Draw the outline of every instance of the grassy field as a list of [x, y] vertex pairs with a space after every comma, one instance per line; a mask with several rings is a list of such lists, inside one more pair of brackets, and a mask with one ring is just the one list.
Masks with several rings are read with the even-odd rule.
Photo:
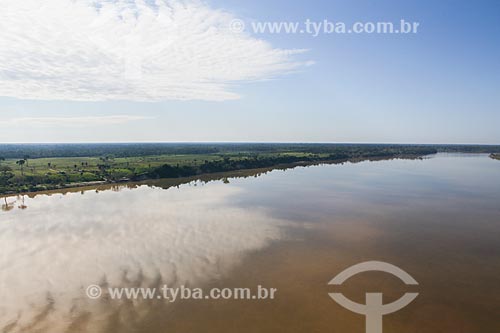
[[[188, 154], [121, 157], [56, 157], [31, 159], [26, 157], [21, 159], [6, 159], [0, 161], [0, 178], [3, 182], [0, 186], [0, 193], [7, 193], [45, 190], [63, 187], [71, 184], [78, 186], [94, 182], [111, 182], [124, 181], [141, 178], [150, 178], [149, 174], [159, 168], [166, 165], [178, 168], [188, 168], [195, 170], [208, 163], [234, 162], [253, 158], [256, 154], [240, 153], [236, 154], [228, 153], [226, 154]], [[310, 158], [314, 154], [299, 152], [286, 152], [282, 156], [301, 159]], [[259, 154], [259, 158], [264, 160], [277, 154], [271, 153]], [[314, 157], [327, 156], [326, 154], [319, 154]]]
[[[69, 175], [73, 174], [78, 175], [82, 173], [88, 173], [95, 174], [100, 172], [99, 166], [105, 165], [109, 165], [112, 173], [123, 173], [123, 177], [144, 173], [166, 164], [172, 165], [189, 166], [198, 166], [207, 161], [213, 161], [220, 160], [226, 157], [232, 160], [236, 160], [248, 158], [249, 154], [201, 154], [199, 155], [188, 154], [184, 155], [164, 155], [114, 158], [110, 157], [60, 157], [48, 158], [26, 159], [22, 167], [18, 163], [19, 159], [7, 159], [0, 162], [0, 165], [10, 168], [15, 177], [43, 176], [50, 174], [64, 173]], [[311, 153], [295, 152], [288, 152], [279, 154], [283, 156], [307, 157], [314, 156]], [[265, 157], [274, 156], [274, 153], [259, 154], [260, 157]], [[316, 156], [324, 157], [329, 155], [328, 154], [316, 154]]]
[[19, 164], [15, 164], [20, 160], [16, 159], [10, 159], [0, 162], [4, 166], [10, 167], [15, 176], [21, 176], [22, 172], [26, 176], [45, 175], [51, 173], [55, 173], [80, 174], [81, 172], [94, 173], [99, 172], [99, 165], [107, 164], [116, 170], [125, 170], [141, 172], [166, 164], [196, 165], [201, 163], [206, 160], [214, 160], [221, 157], [217, 155], [164, 155], [162, 156], [128, 157], [120, 158], [84, 157], [59, 157], [49, 158], [27, 159], [22, 168]]

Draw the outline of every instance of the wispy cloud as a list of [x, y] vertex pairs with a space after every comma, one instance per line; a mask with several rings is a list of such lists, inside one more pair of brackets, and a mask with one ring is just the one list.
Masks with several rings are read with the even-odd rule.
[[147, 101], [170, 100], [223, 100], [239, 98], [229, 89], [233, 84], [239, 82], [268, 79], [295, 69], [303, 64], [295, 61], [293, 56], [304, 50], [285, 50], [273, 48], [269, 43], [244, 33], [232, 33], [229, 27], [234, 16], [229, 13], [213, 9], [204, 3], [193, 0], [158, 0], [154, 1], [136, 0], [112, 0], [98, 2], [89, 0], [53, 0], [49, 1], [29, 0], [18, 1], [0, 0], [0, 95], [24, 99], [61, 100], [130, 100]]
[[142, 120], [152, 119], [148, 117], [127, 115], [115, 115], [111, 116], [95, 116], [73, 117], [19, 117], [0, 120], [0, 126], [65, 126], [80, 127], [104, 125], [113, 125]]

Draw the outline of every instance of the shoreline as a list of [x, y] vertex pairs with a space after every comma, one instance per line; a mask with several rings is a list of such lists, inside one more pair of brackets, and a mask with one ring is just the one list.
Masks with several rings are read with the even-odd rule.
[[71, 183], [65, 184], [55, 188], [46, 189], [42, 189], [34, 191], [0, 193], [0, 198], [5, 198], [15, 196], [24, 195], [31, 197], [41, 194], [70, 193], [85, 190], [105, 190], [121, 185], [129, 187], [134, 187], [138, 186], [164, 182], [169, 183], [167, 188], [173, 186], [182, 185], [197, 180], [218, 180], [226, 178], [235, 178], [252, 176], [257, 175], [275, 170], [282, 170], [293, 169], [297, 167], [306, 167], [320, 165], [333, 165], [347, 163], [358, 163], [366, 161], [379, 161], [399, 159], [421, 159], [434, 154], [416, 155], [407, 154], [409, 155], [390, 156], [392, 157], [377, 156], [362, 158], [355, 158], [336, 160], [312, 161], [302, 161], [291, 163], [277, 164], [269, 167], [240, 169], [221, 172], [213, 172], [184, 177], [147, 178], [138, 180], [116, 181], [96, 181]]

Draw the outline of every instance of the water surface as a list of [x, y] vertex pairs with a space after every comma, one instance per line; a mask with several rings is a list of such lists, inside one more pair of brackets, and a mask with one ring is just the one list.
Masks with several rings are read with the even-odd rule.
[[[384, 332], [499, 332], [500, 286], [500, 162], [489, 159], [487, 155], [440, 154], [421, 160], [396, 160], [278, 170], [263, 174], [243, 173], [246, 177], [228, 175], [220, 180], [195, 181], [177, 186], [171, 179], [148, 184], [4, 198], [0, 218], [0, 331], [5, 332], [231, 332], [364, 332], [364, 318], [341, 308], [327, 295], [336, 289], [326, 284], [332, 277], [349, 266], [368, 260], [386, 261], [404, 269], [419, 282], [419, 286], [410, 288], [384, 273], [368, 273], [352, 278], [339, 290], [354, 300], [363, 304], [365, 292], [384, 292], [384, 302], [397, 299], [407, 290], [421, 293], [414, 302], [399, 312], [384, 317]], [[240, 300], [192, 300], [179, 302], [90, 300], [85, 296], [85, 287], [92, 283], [107, 286], [155, 286], [163, 283], [204, 287], [254, 287], [259, 284], [278, 289], [277, 299], [264, 301]]]

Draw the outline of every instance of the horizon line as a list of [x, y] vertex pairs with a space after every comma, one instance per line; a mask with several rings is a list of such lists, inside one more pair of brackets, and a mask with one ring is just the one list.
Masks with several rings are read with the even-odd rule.
[[360, 142], [338, 141], [86, 141], [74, 142], [68, 141], [70, 142], [0, 142], [0, 145], [48, 145], [69, 144], [67, 145], [76, 144], [111, 144], [109, 145], [117, 144], [348, 144], [371, 145], [439, 145], [462, 146], [500, 146], [500, 143], [426, 143], [404, 142]]

